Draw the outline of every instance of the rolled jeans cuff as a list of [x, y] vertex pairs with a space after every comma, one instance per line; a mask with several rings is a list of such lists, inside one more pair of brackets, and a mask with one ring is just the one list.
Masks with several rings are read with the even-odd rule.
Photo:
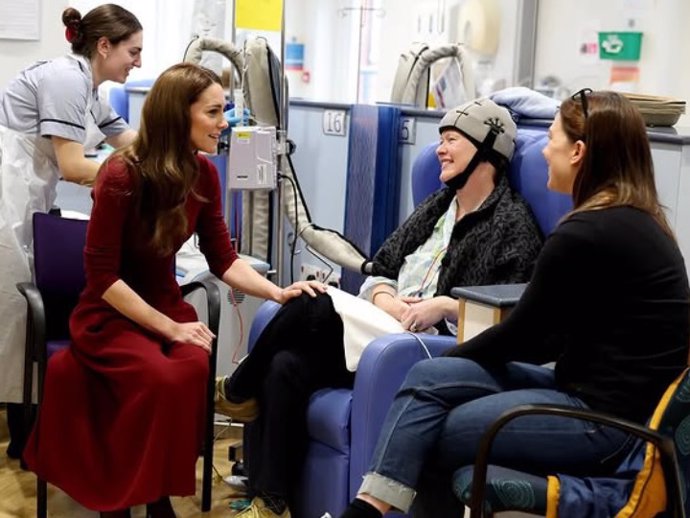
[[374, 472], [369, 472], [364, 477], [359, 493], [367, 494], [380, 500], [388, 504], [393, 508], [406, 513], [408, 512], [416, 495], [415, 490], [396, 481]]

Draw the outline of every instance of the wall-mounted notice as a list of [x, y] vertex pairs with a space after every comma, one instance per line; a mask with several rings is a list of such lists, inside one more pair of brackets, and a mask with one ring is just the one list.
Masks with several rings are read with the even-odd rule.
[[40, 40], [40, 0], [0, 0], [0, 39], [31, 40]]
[[235, 26], [244, 28], [278, 32], [281, 31], [283, 2], [282, 0], [236, 0], [235, 5]]

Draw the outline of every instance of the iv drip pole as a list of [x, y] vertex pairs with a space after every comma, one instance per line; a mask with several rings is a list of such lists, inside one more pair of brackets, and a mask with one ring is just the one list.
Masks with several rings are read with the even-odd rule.
[[[278, 151], [278, 177], [276, 183], [276, 189], [274, 193], [274, 202], [275, 212], [272, 223], [275, 230], [276, 247], [272, 249], [272, 260], [276, 274], [276, 285], [283, 287], [284, 241], [284, 227], [285, 211], [282, 205], [283, 195], [282, 191], [283, 183], [281, 176], [285, 170], [287, 143], [287, 130], [285, 123], [288, 109], [287, 86], [285, 76], [285, 0], [281, 4], [281, 43], [279, 84], [281, 91], [281, 100], [279, 108], [279, 125], [277, 129]], [[232, 9], [231, 42], [236, 40], [236, 5]], [[226, 219], [229, 223], [230, 217], [228, 212]], [[231, 204], [227, 203], [227, 208]]]
[[282, 175], [286, 168], [287, 154], [287, 132], [286, 121], [288, 106], [288, 99], [287, 82], [285, 76], [285, 23], [286, 19], [285, 12], [285, 0], [281, 1], [281, 36], [280, 79], [281, 97], [278, 136], [278, 176], [276, 186], [275, 201], [277, 220], [277, 229], [275, 237], [276, 241], [275, 254], [276, 257], [275, 262], [277, 274], [276, 282], [278, 286], [283, 287], [284, 240], [284, 226], [285, 214], [283, 206], [283, 187], [284, 183]]
[[[243, 195], [243, 202], [248, 199], [243, 208], [243, 230], [249, 238], [249, 245], [244, 253], [254, 255], [254, 239], [256, 237], [258, 254], [271, 264], [270, 274], [281, 287], [285, 277], [283, 269], [285, 262], [285, 230], [286, 218], [307, 246], [337, 264], [354, 271], [360, 272], [368, 260], [367, 256], [339, 232], [313, 224], [290, 159], [288, 154], [287, 123], [289, 102], [285, 63], [286, 50], [285, 45], [286, 7], [281, 2], [281, 49], [279, 58], [270, 50], [265, 37], [258, 36], [245, 42], [241, 50], [233, 44], [210, 38], [201, 38], [191, 42], [184, 59], [198, 64], [205, 50], [215, 51], [227, 57], [241, 75], [242, 95], [248, 102], [250, 110], [260, 112], [263, 124], [254, 116], [259, 125], [269, 124], [276, 128], [276, 168], [282, 177], [275, 178], [273, 192], [263, 189], [256, 205], [253, 197]], [[237, 14], [236, 9], [233, 13], [233, 33], [236, 33]], [[254, 225], [256, 216], [260, 219], [259, 226]], [[278, 80], [275, 85], [272, 80], [276, 75]], [[257, 91], [250, 95], [252, 88]], [[274, 87], [269, 90], [267, 84]]]
[[[231, 225], [234, 197], [231, 191], [226, 185], [224, 196], [225, 204], [224, 216], [229, 232], [232, 232]], [[235, 21], [236, 23], [235, 7], [234, 2], [232, 8], [230, 9], [231, 37], [230, 41], [234, 43], [236, 36], [236, 32]], [[234, 74], [231, 67], [229, 82], [229, 99], [235, 104], [236, 101], [234, 97], [236, 91]], [[229, 159], [229, 136], [228, 138], [228, 147], [226, 159], [225, 174], [226, 183], [228, 176], [228, 169], [227, 162]], [[235, 241], [236, 248], [239, 253], [239, 241]], [[242, 74], [242, 71], [238, 71], [238, 74]], [[236, 221], [234, 225], [238, 225]]]

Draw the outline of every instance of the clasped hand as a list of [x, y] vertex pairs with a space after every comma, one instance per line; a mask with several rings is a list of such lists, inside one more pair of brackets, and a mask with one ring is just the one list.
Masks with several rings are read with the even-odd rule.
[[423, 331], [431, 327], [439, 321], [443, 319], [443, 311], [438, 298], [424, 299], [417, 297], [401, 297], [399, 298], [409, 306], [401, 312], [400, 321], [403, 328], [415, 332]]

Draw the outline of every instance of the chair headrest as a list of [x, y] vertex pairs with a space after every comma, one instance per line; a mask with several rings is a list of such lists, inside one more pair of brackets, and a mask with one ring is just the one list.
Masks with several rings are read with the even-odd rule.
[[129, 87], [147, 87], [152, 86], [154, 79], [142, 79], [129, 81], [123, 85], [118, 85], [111, 87], [108, 93], [108, 99], [109, 103], [115, 112], [122, 117], [125, 121], [129, 122], [129, 94], [126, 89]]
[[443, 184], [439, 178], [441, 171], [441, 166], [436, 154], [437, 142], [424, 147], [415, 159], [412, 166], [411, 174], [412, 192], [413, 202], [415, 206], [419, 205], [422, 201], [432, 193], [441, 188]]
[[530, 206], [540, 228], [545, 236], [551, 233], [563, 216], [572, 209], [572, 200], [570, 196], [549, 190], [547, 186], [548, 180], [548, 168], [542, 152], [549, 140], [544, 128], [521, 128], [516, 139], [516, 150], [510, 165], [509, 178], [512, 187], [521, 194]]

